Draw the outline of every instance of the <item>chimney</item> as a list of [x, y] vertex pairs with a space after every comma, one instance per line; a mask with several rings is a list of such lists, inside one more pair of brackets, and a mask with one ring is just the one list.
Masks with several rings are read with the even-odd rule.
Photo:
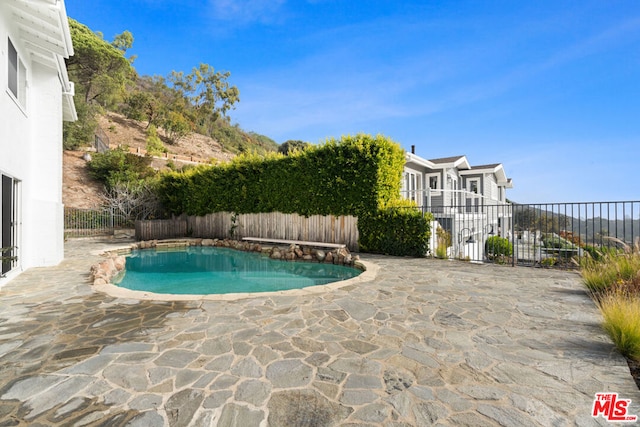
[[415, 154], [415, 145], [411, 145], [411, 154]]

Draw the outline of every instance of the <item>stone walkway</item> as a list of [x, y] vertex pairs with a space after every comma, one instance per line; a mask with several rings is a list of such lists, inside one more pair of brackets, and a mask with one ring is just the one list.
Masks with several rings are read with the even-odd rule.
[[316, 295], [259, 297], [232, 301], [155, 302], [115, 298], [93, 291], [87, 283], [89, 266], [97, 260], [96, 250], [115, 245], [105, 240], [76, 240], [67, 243], [67, 258], [59, 267], [28, 270], [0, 289], [0, 425], [41, 426], [317, 426], [520, 426], [609, 425], [602, 417], [592, 418], [591, 411], [595, 392], [610, 391], [633, 401], [629, 413], [640, 415], [640, 395], [622, 358], [599, 329], [597, 311], [584, 292], [576, 273], [419, 259], [363, 256], [381, 267], [376, 280]]

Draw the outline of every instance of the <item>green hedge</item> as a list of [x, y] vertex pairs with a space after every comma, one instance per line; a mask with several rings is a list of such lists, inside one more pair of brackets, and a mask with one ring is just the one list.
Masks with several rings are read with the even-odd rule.
[[324, 144], [296, 152], [289, 156], [270, 154], [265, 157], [254, 155], [242, 155], [230, 163], [219, 166], [195, 168], [184, 173], [175, 172], [164, 175], [160, 187], [160, 197], [168, 211], [175, 214], [205, 215], [212, 212], [227, 211], [240, 213], [279, 212], [306, 215], [360, 215], [366, 212], [375, 212], [378, 208], [399, 197], [404, 159], [404, 152], [399, 145], [384, 136], [359, 135], [343, 137], [340, 141], [329, 139]]
[[390, 207], [379, 209], [376, 213], [362, 215], [358, 219], [358, 225], [360, 236], [359, 244], [361, 251], [387, 254], [390, 255], [424, 257], [429, 249], [428, 245], [431, 233], [430, 226], [432, 218], [430, 213], [425, 214], [414, 208], [407, 208]]
[[259, 213], [264, 212], [296, 213], [302, 215], [352, 215], [358, 217], [361, 242], [361, 250], [399, 255], [425, 256], [429, 237], [429, 220], [414, 209], [390, 209], [399, 204], [402, 173], [405, 161], [404, 150], [396, 143], [385, 137], [359, 134], [343, 137], [339, 140], [329, 139], [323, 144], [296, 151], [286, 156], [275, 153], [264, 156], [242, 155], [230, 163], [217, 166], [198, 167], [185, 172], [169, 172], [162, 177], [159, 188], [159, 194], [165, 208], [172, 214], [205, 215], [214, 212]]

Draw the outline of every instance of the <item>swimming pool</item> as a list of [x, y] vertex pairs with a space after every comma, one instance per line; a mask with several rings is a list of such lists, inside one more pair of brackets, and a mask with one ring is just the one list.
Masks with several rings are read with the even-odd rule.
[[358, 276], [363, 271], [354, 268], [331, 264], [274, 260], [257, 253], [240, 251], [226, 248], [190, 246], [168, 250], [145, 249], [132, 251], [126, 259], [125, 271], [112, 282], [118, 286], [126, 289], [164, 294], [190, 294], [195, 295], [268, 292], [304, 288], [344, 280]]

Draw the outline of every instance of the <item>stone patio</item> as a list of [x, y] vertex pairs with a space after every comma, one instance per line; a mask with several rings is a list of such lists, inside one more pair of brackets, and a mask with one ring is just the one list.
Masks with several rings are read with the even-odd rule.
[[82, 239], [66, 242], [66, 260], [57, 267], [28, 270], [0, 289], [0, 426], [256, 426], [520, 426], [609, 425], [603, 418], [590, 416], [596, 392], [611, 391], [633, 401], [629, 413], [640, 415], [640, 395], [625, 362], [599, 328], [597, 311], [583, 290], [577, 273], [551, 270], [484, 265], [448, 261], [363, 255], [362, 259], [381, 266], [375, 280], [307, 295], [276, 294], [229, 301], [152, 301], [118, 298], [94, 291], [88, 283], [89, 266], [99, 260], [98, 252], [124, 244], [111, 240]]

